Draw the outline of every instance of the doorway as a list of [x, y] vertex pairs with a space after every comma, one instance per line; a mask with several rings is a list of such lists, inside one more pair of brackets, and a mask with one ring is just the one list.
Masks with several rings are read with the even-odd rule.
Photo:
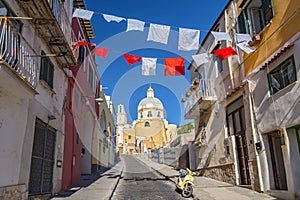
[[282, 142], [282, 138], [280, 132], [278, 131], [276, 131], [268, 135], [269, 148], [270, 154], [271, 164], [273, 173], [274, 183], [274, 188], [272, 189], [279, 190], [287, 190], [287, 185], [285, 169], [283, 155], [281, 147]]

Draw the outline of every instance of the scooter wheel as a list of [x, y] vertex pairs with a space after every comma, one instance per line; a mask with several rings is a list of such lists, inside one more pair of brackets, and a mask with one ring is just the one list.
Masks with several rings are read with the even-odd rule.
[[188, 198], [192, 196], [193, 192], [193, 188], [191, 184], [186, 184], [184, 187], [183, 191], [182, 189], [182, 196], [186, 198]]

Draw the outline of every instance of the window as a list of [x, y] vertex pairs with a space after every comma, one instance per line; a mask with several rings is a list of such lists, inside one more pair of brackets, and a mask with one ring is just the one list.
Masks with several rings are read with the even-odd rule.
[[220, 74], [223, 70], [223, 63], [221, 59], [220, 57], [219, 59], [219, 57], [215, 55], [215, 63], [217, 66], [218, 71]]
[[41, 58], [40, 75], [39, 79], [44, 81], [53, 89], [54, 70], [54, 66], [51, 61], [50, 58], [45, 56], [46, 55], [44, 51], [42, 49], [41, 53], [42, 57]]
[[38, 119], [36, 119], [35, 126], [33, 146], [32, 152], [31, 163], [30, 175], [29, 188], [29, 195], [44, 194], [51, 194], [52, 190], [53, 182], [52, 183], [53, 175], [54, 159], [55, 151], [56, 135], [56, 131], [45, 123]]
[[159, 119], [161, 117], [160, 112], [159, 110], [157, 116]]
[[143, 118], [143, 114], [144, 113], [140, 112], [140, 118]]
[[150, 123], [149, 122], [145, 122], [144, 127], [150, 127]]
[[[80, 63], [80, 64], [84, 64], [83, 61], [84, 63], [85, 55], [85, 47], [83, 46], [79, 46], [78, 49], [78, 53], [79, 51], [78, 55], [78, 59]], [[84, 69], [85, 71], [85, 68]]]
[[296, 73], [295, 65], [294, 56], [290, 56], [288, 59], [283, 62], [278, 66], [274, 69], [268, 74], [268, 78], [270, 93], [272, 95], [276, 93], [282, 89], [289, 85], [297, 80]]
[[94, 72], [92, 64], [89, 62], [89, 68], [88, 81], [90, 85], [92, 90], [94, 89]]
[[265, 26], [269, 24], [274, 15], [273, 5], [272, 4], [272, 0], [252, 0], [254, 1], [249, 1], [249, 3], [240, 14], [237, 21], [238, 21], [239, 33], [256, 34], [260, 33], [263, 29]]
[[131, 139], [131, 135], [128, 135], [128, 139]]
[[152, 117], [152, 112], [150, 111], [148, 111], [147, 117], [150, 118], [148, 117]]

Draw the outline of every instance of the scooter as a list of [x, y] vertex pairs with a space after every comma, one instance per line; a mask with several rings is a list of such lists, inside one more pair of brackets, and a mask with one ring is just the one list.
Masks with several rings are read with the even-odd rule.
[[193, 192], [193, 187], [192, 187], [194, 184], [194, 178], [193, 176], [197, 174], [193, 172], [190, 169], [186, 168], [186, 170], [182, 169], [179, 170], [179, 174], [180, 174], [177, 180], [176, 188], [182, 191], [182, 196], [186, 198], [188, 198], [192, 196]]

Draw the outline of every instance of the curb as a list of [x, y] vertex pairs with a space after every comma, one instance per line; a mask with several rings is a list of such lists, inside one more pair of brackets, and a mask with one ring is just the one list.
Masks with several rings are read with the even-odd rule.
[[119, 175], [118, 176], [117, 182], [116, 183], [113, 189], [109, 198], [109, 200], [111, 200], [116, 189], [118, 185], [122, 175], [124, 168], [124, 166], [123, 166], [121, 171]]

